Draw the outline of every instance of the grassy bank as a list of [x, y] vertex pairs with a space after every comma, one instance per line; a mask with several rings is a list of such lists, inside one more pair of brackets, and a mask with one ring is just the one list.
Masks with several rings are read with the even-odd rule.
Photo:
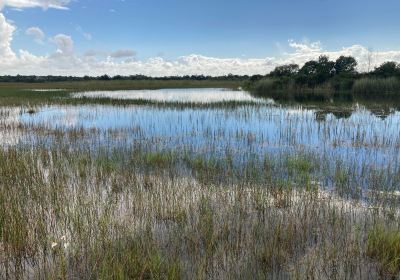
[[[132, 81], [128, 80], [119, 80], [101, 81], [97, 80], [95, 81], [80, 81], [58, 82], [36, 83], [0, 83], [0, 105], [54, 104], [73, 103], [69, 94], [73, 92], [103, 90], [124, 90], [147, 89], [180, 88], [237, 88], [241, 85], [239, 81], [220, 81], [206, 80], [202, 81], [190, 80], [169, 80], [165, 81], [159, 80], [136, 80]], [[32, 89], [37, 90], [50, 90], [50, 91], [32, 91]], [[51, 91], [52, 89], [59, 89], [56, 91]], [[87, 98], [86, 103], [91, 102]]]

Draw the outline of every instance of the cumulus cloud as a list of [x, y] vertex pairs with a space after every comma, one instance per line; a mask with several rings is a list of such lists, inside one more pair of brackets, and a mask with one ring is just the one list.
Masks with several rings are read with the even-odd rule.
[[74, 51], [74, 43], [71, 37], [67, 35], [63, 34], [58, 34], [52, 38], [52, 41], [56, 44], [58, 48], [57, 50], [57, 54], [66, 55], [72, 55]]
[[91, 50], [87, 50], [83, 55], [85, 57], [94, 57], [102, 53], [100, 53], [100, 52], [96, 50], [90, 49]]
[[110, 57], [115, 58], [121, 58], [132, 57], [136, 55], [136, 52], [132, 50], [128, 49], [121, 49], [116, 51], [115, 51], [110, 54]]
[[[333, 51], [325, 50], [320, 42], [296, 42], [291, 40], [287, 43], [291, 50], [279, 57], [253, 58], [223, 58], [211, 57], [195, 54], [180, 57], [174, 60], [169, 60], [159, 57], [142, 60], [135, 59], [136, 52], [129, 49], [121, 49], [110, 53], [93, 50], [89, 50], [82, 55], [75, 52], [73, 39], [67, 34], [58, 34], [50, 39], [58, 49], [53, 53], [41, 56], [35, 55], [26, 50], [19, 50], [17, 54], [11, 47], [15, 27], [12, 23], [8, 22], [2, 13], [0, 13], [0, 75], [13, 75], [17, 74], [28, 75], [93, 75], [123, 75], [142, 74], [152, 76], [189, 75], [203, 74], [217, 76], [231, 73], [243, 75], [264, 74], [268, 73], [279, 65], [291, 63], [303, 64], [309, 60], [316, 59], [321, 55], [326, 55], [335, 60], [339, 55], [354, 56], [359, 63], [358, 71], [366, 71], [369, 66], [374, 67], [386, 61], [395, 61], [400, 62], [400, 50], [371, 52], [365, 47], [361, 45], [354, 45]], [[41, 3], [43, 7], [52, 5], [59, 6], [69, 1], [42, 1], [10, 0], [2, 3], [15, 6]], [[27, 30], [27, 34], [39, 40], [44, 37], [40, 29], [33, 27]]]
[[[26, 51], [20, 51], [18, 57], [14, 57], [14, 63], [6, 67], [4, 63], [0, 63], [0, 74], [27, 74], [46, 75], [50, 74], [65, 75], [100, 75], [104, 74], [115, 75], [123, 75], [142, 74], [152, 76], [187, 75], [205, 74], [209, 75], [244, 74], [250, 75], [255, 74], [266, 74], [273, 70], [276, 66], [289, 63], [296, 63], [301, 65], [310, 59], [316, 59], [321, 55], [328, 55], [331, 59], [335, 59], [341, 55], [352, 55], [359, 61], [359, 71], [366, 71], [368, 64], [368, 58], [372, 56], [372, 67], [389, 60], [400, 61], [400, 51], [391, 51], [371, 53], [368, 49], [360, 45], [355, 45], [335, 51], [328, 51], [323, 49], [320, 43], [301, 43], [288, 41], [292, 51], [285, 54], [281, 57], [270, 57], [257, 59], [245, 58], [218, 58], [194, 54], [180, 57], [175, 60], [169, 60], [159, 57], [152, 58], [145, 60], [128, 59], [121, 61], [112, 59], [116, 57], [125, 57], [134, 55], [135, 52], [115, 51], [113, 57], [109, 55], [100, 59], [96, 59], [101, 52], [90, 50], [83, 55], [79, 55], [74, 52], [72, 37], [60, 33], [52, 39], [57, 45], [57, 52], [46, 56], [36, 56]], [[11, 48], [7, 47], [8, 53]]]
[[[67, 34], [58, 34], [50, 39], [57, 46], [57, 50], [53, 53], [41, 56], [35, 55], [26, 50], [19, 50], [17, 53], [10, 47], [16, 27], [0, 13], [0, 75], [8, 74], [45, 75], [51, 74], [58, 75], [100, 75], [104, 74], [117, 75], [143, 74], [153, 76], [185, 75], [204, 74], [210, 75], [243, 74], [267, 74], [279, 65], [293, 63], [301, 65], [310, 60], [316, 59], [321, 55], [326, 55], [335, 60], [339, 55], [354, 56], [359, 63], [358, 70], [365, 71], [386, 61], [395, 61], [400, 62], [400, 50], [372, 52], [362, 45], [354, 45], [333, 51], [326, 50], [320, 42], [297, 42], [289, 39], [288, 44], [291, 50], [278, 57], [254, 58], [224, 58], [210, 57], [197, 54], [186, 55], [173, 60], [169, 60], [159, 57], [142, 60], [135, 59], [136, 52], [129, 49], [121, 49], [110, 53], [93, 50], [89, 50], [81, 56], [75, 52], [73, 39]], [[44, 8], [67, 9], [67, 5], [73, 0], [0, 0], [0, 10], [5, 7], [17, 9], [32, 8]], [[26, 34], [33, 37], [37, 42], [42, 42], [46, 34], [37, 27], [31, 27], [26, 30]], [[78, 26], [76, 30], [87, 39], [91, 40], [91, 35]]]
[[29, 36], [33, 37], [36, 43], [43, 44], [43, 40], [45, 37], [45, 35], [43, 31], [38, 27], [29, 27], [26, 31], [25, 33]]
[[8, 22], [2, 13], [0, 13], [0, 64], [4, 64], [7, 65], [11, 62], [16, 58], [14, 53], [11, 48], [12, 37], [15, 30], [15, 28], [12, 24]]
[[45, 9], [51, 8], [60, 9], [67, 9], [66, 5], [70, 2], [72, 1], [70, 0], [1, 0], [0, 5], [0, 10], [5, 7], [20, 8], [34, 8], [39, 7]]

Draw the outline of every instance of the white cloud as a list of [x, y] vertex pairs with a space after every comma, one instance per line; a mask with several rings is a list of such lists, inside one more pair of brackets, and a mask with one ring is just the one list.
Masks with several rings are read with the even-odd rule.
[[16, 57], [14, 52], [12, 51], [11, 46], [12, 37], [14, 30], [15, 32], [15, 27], [10, 23], [8, 22], [2, 13], [0, 13], [0, 64], [4, 64], [6, 65], [13, 61]]
[[63, 34], [58, 34], [52, 38], [52, 41], [56, 44], [58, 48], [57, 50], [57, 54], [60, 54], [66, 56], [72, 55], [74, 51], [74, 43], [71, 37], [67, 35]]
[[91, 50], [87, 50], [83, 55], [85, 57], [94, 57], [100, 54], [100, 52], [96, 50], [90, 49]]
[[38, 27], [29, 27], [26, 31], [25, 33], [29, 36], [32, 36], [34, 38], [35, 42], [40, 43], [38, 44], [43, 44], [43, 40], [45, 37], [45, 35], [43, 31]]
[[51, 8], [60, 9], [67, 9], [66, 6], [72, 0], [1, 0], [0, 5], [0, 10], [5, 7], [20, 8], [35, 8], [37, 7], [45, 9]]
[[[365, 71], [386, 61], [395, 61], [400, 62], [400, 50], [371, 52], [365, 47], [361, 45], [354, 45], [334, 51], [325, 50], [320, 42], [296, 42], [290, 39], [287, 45], [291, 48], [291, 52], [284, 52], [278, 57], [254, 58], [223, 58], [209, 57], [197, 54], [186, 55], [174, 60], [169, 60], [159, 57], [142, 60], [135, 59], [136, 52], [129, 49], [122, 49], [111, 52], [89, 50], [83, 55], [77, 54], [74, 50], [74, 41], [70, 36], [63, 34], [56, 35], [51, 40], [57, 47], [56, 52], [43, 56], [37, 56], [25, 50], [19, 50], [17, 55], [11, 47], [15, 26], [5, 18], [0, 11], [0, 74], [27, 74], [46, 75], [50, 74], [63, 75], [100, 75], [105, 74], [114, 75], [119, 74], [123, 75], [142, 74], [153, 76], [185, 75], [200, 74], [210, 75], [241, 74], [266, 74], [279, 65], [290, 63], [302, 64], [321, 55], [328, 55], [331, 59], [335, 59], [341, 55], [347, 55], [354, 56], [359, 63], [358, 70]], [[66, 9], [71, 0], [0, 0], [0, 10], [5, 7], [16, 9], [33, 8], [37, 7], [45, 9], [49, 8]], [[43, 42], [45, 35], [38, 27], [31, 27], [26, 30], [26, 34], [33, 37], [37, 42]], [[91, 40], [91, 35], [78, 26], [76, 30], [87, 39]], [[122, 60], [114, 58], [127, 58]]]
[[[45, 56], [36, 56], [26, 51], [20, 51], [18, 57], [14, 59], [14, 64], [6, 66], [4, 63], [0, 63], [0, 74], [27, 74], [46, 75], [50, 74], [59, 75], [100, 75], [104, 74], [115, 75], [119, 74], [123, 75], [142, 74], [153, 76], [185, 75], [200, 74], [210, 75], [243, 74], [266, 74], [279, 65], [289, 63], [296, 63], [301, 64], [312, 59], [317, 59], [319, 55], [327, 55], [334, 59], [341, 55], [353, 55], [359, 62], [359, 70], [364, 71], [368, 68], [368, 57], [370, 53], [367, 48], [360, 45], [355, 45], [336, 51], [327, 51], [315, 43], [310, 44], [291, 42], [288, 43], [294, 50], [282, 56], [258, 59], [244, 58], [220, 58], [203, 56], [194, 54], [181, 57], [175, 60], [169, 60], [159, 57], [143, 60], [127, 59], [123, 61], [114, 60], [110, 55], [105, 58], [98, 59], [97, 55], [102, 53], [95, 50], [91, 50], [81, 56], [74, 52], [72, 37], [60, 33], [52, 39], [57, 45], [58, 49], [55, 53]], [[400, 51], [374, 52], [372, 61], [373, 67], [389, 60], [400, 61]], [[133, 55], [134, 51], [124, 52], [120, 51], [114, 51], [114, 57], [122, 57]]]
[[[159, 57], [142, 60], [135, 59], [136, 52], [129, 49], [122, 49], [107, 53], [91, 49], [81, 56], [74, 51], [74, 40], [66, 34], [58, 34], [50, 39], [58, 47], [54, 53], [42, 56], [37, 56], [25, 50], [19, 50], [17, 55], [12, 49], [11, 44], [15, 27], [0, 12], [0, 75], [30, 74], [41, 75], [100, 75], [104, 74], [115, 75], [123, 75], [142, 74], [152, 76], [186, 75], [203, 74], [207, 75], [246, 74], [266, 74], [279, 65], [290, 63], [304, 64], [307, 60], [316, 59], [321, 55], [328, 55], [331, 59], [335, 59], [341, 55], [350, 55], [355, 57], [359, 63], [358, 71], [367, 71], [369, 58], [372, 57], [371, 68], [386, 61], [400, 61], [400, 50], [371, 52], [366, 47], [359, 45], [354, 45], [334, 51], [329, 51], [323, 48], [321, 42], [296, 42], [291, 40], [287, 43], [292, 50], [277, 57], [255, 58], [223, 58], [211, 57], [195, 54], [180, 57], [174, 60], [169, 60]], [[69, 1], [45, 1], [7, 0], [3, 5], [12, 3], [16, 7], [40, 2], [43, 7], [54, 5], [63, 5]], [[40, 29], [34, 27], [27, 30], [27, 33], [37, 39], [44, 38], [44, 33], [42, 34]], [[122, 60], [114, 58], [127, 58]]]
[[132, 57], [136, 55], [136, 52], [132, 50], [128, 49], [120, 49], [115, 51], [110, 54], [110, 57], [115, 58], [121, 58]]

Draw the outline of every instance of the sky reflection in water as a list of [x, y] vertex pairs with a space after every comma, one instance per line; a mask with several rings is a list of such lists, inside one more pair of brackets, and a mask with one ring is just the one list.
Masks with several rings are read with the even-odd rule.
[[[278, 157], [285, 153], [311, 153], [320, 158], [321, 162], [341, 160], [359, 172], [364, 168], [385, 168], [390, 165], [393, 172], [399, 169], [400, 150], [400, 112], [392, 110], [388, 115], [377, 115], [361, 106], [355, 106], [351, 112], [331, 112], [318, 109], [306, 109], [300, 106], [277, 106], [261, 104], [227, 107], [177, 108], [173, 107], [141, 106], [134, 105], [126, 106], [91, 105], [77, 106], [47, 106], [39, 108], [36, 113], [20, 112], [15, 108], [10, 109], [13, 113], [8, 115], [8, 119], [3, 119], [3, 123], [9, 123], [11, 119], [16, 123], [31, 127], [44, 127], [44, 131], [55, 129], [67, 131], [74, 129], [95, 129], [98, 133], [94, 135], [88, 134], [85, 138], [77, 141], [76, 145], [83, 147], [89, 146], [95, 149], [99, 147], [127, 147], [138, 144], [144, 145], [151, 150], [185, 150], [195, 154], [224, 156], [228, 152], [235, 159], [240, 161], [267, 154]], [[25, 134], [16, 131], [12, 141], [2, 141], [3, 146], [12, 145], [33, 145], [37, 143], [52, 145], [55, 136], [50, 134], [35, 135], [34, 128], [31, 133]], [[197, 98], [208, 91], [200, 89], [196, 94], [196, 90], [190, 90]], [[72, 139], [65, 138], [57, 141], [63, 141], [67, 146]], [[174, 96], [172, 89], [160, 92], [169, 92]], [[9, 130], [6, 139], [11, 137]], [[180, 90], [177, 95], [183, 94]]]

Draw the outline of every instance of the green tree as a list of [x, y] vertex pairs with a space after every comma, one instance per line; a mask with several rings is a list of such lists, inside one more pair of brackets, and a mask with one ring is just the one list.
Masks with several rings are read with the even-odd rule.
[[383, 78], [391, 77], [395, 76], [400, 75], [400, 66], [398, 63], [391, 61], [390, 62], [386, 62], [381, 65], [374, 70], [373, 73], [374, 74], [380, 77], [385, 77]]
[[336, 61], [334, 67], [336, 71], [336, 74], [355, 74], [356, 72], [357, 62], [355, 58], [350, 56], [340, 56]]
[[296, 80], [299, 83], [303, 84], [307, 84], [310, 86], [314, 86], [318, 84], [321, 84], [327, 81], [331, 76], [331, 71], [333, 68], [335, 63], [329, 60], [329, 56], [321, 55], [317, 61], [314, 60], [306, 62], [302, 68], [300, 69], [299, 74]]
[[295, 64], [286, 64], [288, 65], [284, 65], [276, 67], [270, 74], [271, 76], [276, 77], [292, 77], [298, 73], [299, 71], [299, 65]]

